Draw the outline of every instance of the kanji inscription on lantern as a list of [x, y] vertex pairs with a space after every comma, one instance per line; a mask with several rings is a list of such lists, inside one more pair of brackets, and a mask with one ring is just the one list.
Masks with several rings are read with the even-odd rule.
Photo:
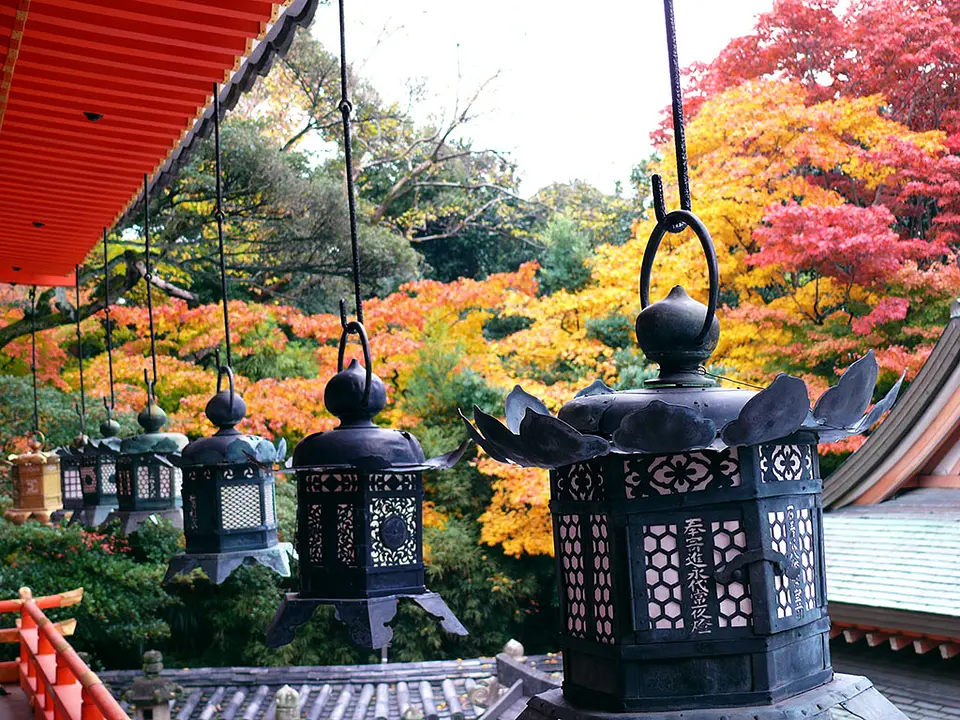
[[706, 531], [701, 517], [690, 517], [685, 520], [683, 527], [683, 534], [685, 546], [685, 559], [683, 566], [686, 582], [686, 588], [689, 595], [691, 614], [691, 633], [696, 634], [710, 634], [713, 630], [713, 620], [707, 603], [710, 594], [708, 569], [704, 553], [705, 535]]

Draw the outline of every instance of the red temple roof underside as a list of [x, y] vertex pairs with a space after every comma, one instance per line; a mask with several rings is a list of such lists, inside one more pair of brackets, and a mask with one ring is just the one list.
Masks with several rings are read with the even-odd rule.
[[[49, 285], [72, 284], [72, 270], [139, 196], [144, 172], [153, 175], [165, 164], [212, 101], [213, 83], [225, 83], [281, 14], [282, 6], [267, 0], [0, 0], [0, 282]], [[102, 116], [91, 121], [86, 113]]]

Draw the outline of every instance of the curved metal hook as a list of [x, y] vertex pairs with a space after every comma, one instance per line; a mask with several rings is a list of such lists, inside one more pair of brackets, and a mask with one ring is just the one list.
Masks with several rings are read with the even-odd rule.
[[[364, 406], [368, 405], [369, 398], [372, 381], [372, 362], [367, 333], [363, 325], [358, 321], [344, 322], [343, 330], [340, 338], [338, 354], [338, 372], [342, 372], [344, 368], [344, 358], [347, 338], [351, 334], [358, 334], [364, 357], [366, 375], [362, 402]], [[341, 308], [344, 303], [341, 299]]]
[[155, 402], [155, 382], [150, 379], [148, 370], [144, 367], [144, 379], [146, 387], [147, 397], [147, 411], [149, 416], [152, 416], [152, 406]]
[[663, 216], [656, 225], [647, 244], [642, 262], [640, 281], [641, 308], [645, 309], [649, 304], [649, 287], [653, 264], [662, 239], [672, 225], [681, 224], [681, 227], [688, 226], [695, 232], [701, 244], [708, 265], [709, 285], [709, 298], [703, 326], [696, 338], [695, 342], [699, 343], [707, 336], [713, 323], [719, 298], [719, 273], [718, 262], [714, 245], [708, 230], [699, 218], [688, 210], [675, 210]]
[[231, 412], [234, 404], [235, 392], [234, 374], [230, 365], [219, 365], [218, 369], [217, 386], [216, 391], [219, 395], [221, 391], [221, 384], [223, 375], [226, 374], [228, 378], [229, 389], [230, 393], [230, 404]]
[[[651, 178], [655, 214], [658, 224], [663, 222], [667, 214], [665, 207], [664, 191], [662, 179], [659, 174], [654, 174]], [[678, 221], [667, 226], [667, 230], [672, 233], [678, 233], [688, 226], [682, 221]], [[683, 208], [682, 209], [689, 210], [689, 208]]]

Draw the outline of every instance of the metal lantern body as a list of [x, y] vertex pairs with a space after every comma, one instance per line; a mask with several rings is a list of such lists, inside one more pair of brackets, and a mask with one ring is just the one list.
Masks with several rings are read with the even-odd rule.
[[182, 528], [181, 497], [182, 471], [174, 464], [174, 460], [188, 443], [186, 436], [178, 433], [164, 433], [159, 431], [167, 421], [165, 413], [151, 398], [146, 408], [138, 414], [138, 421], [145, 433], [121, 441], [116, 467], [116, 479], [118, 508], [109, 515], [106, 522], [119, 518], [123, 533], [134, 532], [141, 522], [152, 516], [169, 520], [175, 527]]
[[61, 492], [63, 507], [62, 513], [68, 519], [76, 511], [83, 507], [83, 497], [81, 477], [84, 450], [89, 441], [86, 435], [80, 435], [73, 446], [59, 448], [55, 451], [60, 456]]
[[11, 472], [13, 505], [5, 511], [4, 517], [18, 525], [32, 519], [44, 524], [49, 524], [54, 513], [62, 508], [60, 465], [60, 457], [54, 452], [42, 452], [42, 442], [32, 440], [28, 452], [8, 457]]
[[[425, 458], [418, 441], [408, 433], [379, 428], [371, 423], [357, 427], [342, 426], [333, 431], [311, 435], [299, 444], [294, 455], [298, 492], [298, 554], [301, 558], [300, 593], [302, 597], [341, 599], [357, 599], [399, 594], [420, 594], [426, 592], [422, 551], [422, 513], [423, 491], [422, 472], [397, 468], [422, 466]], [[358, 462], [379, 453], [386, 466], [373, 470]]]
[[299, 594], [288, 596], [268, 629], [268, 645], [275, 646], [291, 642], [295, 628], [307, 620], [317, 604], [333, 604], [339, 618], [347, 624], [355, 643], [372, 649], [386, 646], [393, 632], [385, 626], [396, 614], [398, 597], [410, 598], [439, 619], [447, 631], [466, 635], [466, 631], [439, 596], [425, 587], [422, 541], [423, 468], [448, 466], [450, 456], [439, 462], [426, 460], [418, 441], [410, 433], [379, 428], [371, 421], [385, 405], [386, 394], [382, 381], [354, 361], [328, 382], [324, 398], [326, 407], [342, 420], [339, 428], [309, 436], [296, 447], [293, 462], [297, 474], [298, 518]]
[[80, 456], [80, 476], [82, 496], [82, 507], [74, 513], [70, 523], [79, 523], [89, 527], [97, 527], [118, 507], [116, 473], [121, 441], [116, 435], [119, 431], [119, 425], [110, 418], [99, 426], [104, 439], [88, 441]]
[[219, 429], [215, 435], [194, 441], [187, 445], [178, 461], [183, 473], [184, 528], [186, 552], [171, 559], [165, 581], [199, 566], [216, 585], [222, 582], [243, 563], [259, 562], [285, 577], [290, 575], [288, 555], [292, 554], [292, 545], [278, 542], [273, 464], [285, 454], [285, 445], [282, 440], [279, 452], [269, 440], [242, 434], [233, 427], [244, 418], [246, 407], [241, 397], [233, 391], [231, 374], [231, 390], [218, 392], [208, 403], [205, 414]]
[[613, 454], [551, 470], [551, 503], [563, 626], [564, 697], [575, 703], [613, 711], [656, 710], [766, 704], [827, 682], [831, 677], [823, 567], [820, 491], [815, 435], [799, 433], [781, 442], [742, 447], [659, 454]]

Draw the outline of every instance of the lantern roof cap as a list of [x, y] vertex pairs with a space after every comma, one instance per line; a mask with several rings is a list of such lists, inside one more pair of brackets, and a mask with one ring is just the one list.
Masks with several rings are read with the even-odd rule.
[[[219, 367], [216, 393], [208, 402], [205, 409], [206, 416], [219, 430], [212, 436], [200, 438], [189, 443], [183, 450], [179, 465], [184, 466], [259, 463], [271, 465], [276, 462], [282, 462], [286, 454], [286, 441], [282, 437], [275, 447], [271, 441], [259, 436], [240, 433], [235, 426], [245, 418], [246, 405], [241, 395], [235, 389], [233, 371], [227, 364]], [[228, 388], [222, 388], [222, 380], [225, 375], [228, 379]]]
[[340, 425], [333, 430], [313, 434], [303, 439], [295, 449], [293, 463], [295, 467], [338, 467], [346, 466], [370, 469], [422, 464], [425, 460], [421, 445], [410, 432], [379, 428], [372, 420], [386, 405], [386, 388], [379, 377], [353, 359], [348, 366], [332, 377], [325, 387], [324, 404], [329, 412], [340, 419]]
[[118, 436], [121, 430], [120, 424], [113, 417], [108, 417], [100, 423], [99, 429], [103, 438], [110, 438]]

